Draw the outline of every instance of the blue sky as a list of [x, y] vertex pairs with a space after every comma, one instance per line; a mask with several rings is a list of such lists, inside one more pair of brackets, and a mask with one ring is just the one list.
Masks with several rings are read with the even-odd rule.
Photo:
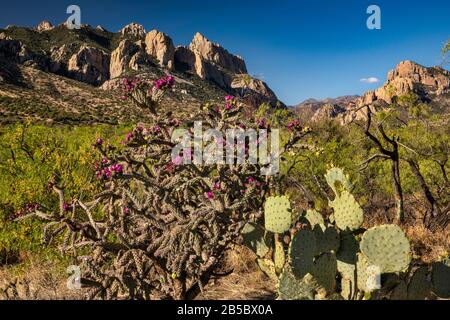
[[[385, 81], [387, 72], [402, 60], [413, 60], [426, 66], [437, 65], [441, 62], [440, 49], [446, 40], [450, 38], [450, 0], [411, 1], [403, 0], [344, 0], [313, 0], [271, 1], [262, 0], [194, 1], [165, 0], [91, 1], [78, 0], [68, 1], [13, 1], [3, 4], [0, 13], [0, 27], [10, 24], [32, 26], [47, 18], [54, 24], [67, 20], [66, 9], [69, 4], [78, 4], [82, 11], [82, 22], [94, 25], [100, 24], [110, 30], [115, 31], [132, 21], [143, 24], [147, 30], [158, 29], [170, 35], [176, 44], [188, 44], [198, 30], [211, 40], [220, 43], [231, 52], [244, 57], [250, 73], [264, 79], [282, 100], [290, 106], [311, 97], [318, 98], [333, 97], [350, 94], [359, 94], [379, 86]], [[382, 30], [369, 30], [366, 26], [366, 8], [373, 3], [381, 7]], [[361, 78], [377, 77], [382, 83], [369, 84], [361, 82]]]

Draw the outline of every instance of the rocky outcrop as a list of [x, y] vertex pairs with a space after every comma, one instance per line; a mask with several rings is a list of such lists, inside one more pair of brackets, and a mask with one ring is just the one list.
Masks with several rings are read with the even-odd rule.
[[392, 103], [393, 96], [400, 96], [410, 92], [416, 93], [421, 98], [427, 99], [433, 96], [439, 96], [450, 92], [450, 72], [440, 67], [435, 67], [427, 68], [411, 61], [403, 61], [393, 70], [389, 72], [387, 81], [384, 86], [374, 91], [368, 91], [358, 102], [359, 106], [375, 103], [375, 101], [381, 100], [387, 103]]
[[36, 30], [39, 32], [49, 31], [55, 28], [54, 27], [49, 21], [43, 20], [36, 28]]
[[341, 115], [341, 123], [346, 124], [353, 120], [363, 120], [367, 119], [367, 109], [361, 107], [369, 105], [373, 112], [377, 112], [386, 108], [392, 103], [395, 97], [399, 97], [408, 93], [415, 93], [424, 102], [440, 101], [441, 106], [449, 103], [448, 98], [446, 95], [450, 93], [450, 72], [440, 67], [432, 67], [428, 68], [411, 61], [403, 61], [388, 73], [387, 82], [380, 88], [374, 91], [368, 91], [357, 101], [355, 111], [349, 111]]
[[20, 41], [12, 39], [6, 36], [5, 39], [0, 40], [0, 58], [17, 63], [21, 64], [25, 63], [29, 61], [33, 61], [34, 57], [33, 53], [29, 50], [27, 46]]
[[59, 73], [64, 67], [69, 50], [67, 45], [64, 45], [60, 47], [52, 47], [50, 50], [51, 63], [50, 64], [50, 71], [54, 73]]
[[199, 55], [201, 59], [235, 74], [246, 74], [247, 72], [246, 66], [244, 61], [241, 57], [233, 55], [219, 45], [213, 43], [206, 38], [200, 33], [196, 33], [189, 47], [191, 51]]
[[213, 43], [197, 32], [189, 47], [180, 46], [175, 49], [174, 60], [174, 66], [177, 71], [194, 73], [202, 79], [213, 82], [222, 88], [234, 94], [247, 97], [252, 105], [256, 105], [265, 102], [275, 105], [278, 101], [277, 97], [263, 81], [254, 78], [248, 75], [245, 63], [243, 59], [230, 53], [219, 45]]
[[258, 95], [265, 98], [266, 102], [273, 104], [277, 104], [278, 100], [274, 92], [270, 89], [266, 83], [259, 79], [254, 78], [246, 74], [241, 74], [235, 76], [231, 84], [231, 88], [235, 90], [238, 93], [243, 96], [250, 95]]
[[108, 32], [108, 30], [103, 27], [104, 26], [98, 25], [97, 25], [95, 29], [101, 32]]
[[110, 68], [110, 77], [115, 78], [120, 76], [128, 69], [139, 70], [141, 66], [146, 64], [148, 60], [145, 51], [145, 45], [142, 41], [134, 42], [127, 39], [120, 42], [119, 46], [113, 51], [111, 55]]
[[317, 122], [326, 119], [330, 119], [338, 117], [338, 116], [346, 111], [346, 109], [338, 105], [330, 104], [325, 104], [325, 105], [317, 110], [311, 119], [313, 122]]
[[317, 100], [318, 99], [310, 99], [306, 100], [294, 107], [296, 112], [300, 117], [302, 121], [311, 121], [316, 122], [328, 118], [336, 118], [340, 114], [352, 109], [356, 106], [356, 102], [358, 101], [360, 97], [352, 95], [353, 96], [344, 96], [336, 98], [329, 98]]
[[139, 38], [140, 39], [145, 37], [146, 33], [145, 29], [142, 25], [135, 23], [130, 23], [120, 30], [119, 32], [121, 35], [126, 37], [126, 36], [130, 37]]
[[109, 79], [109, 74], [110, 56], [102, 50], [96, 48], [83, 45], [78, 52], [71, 57], [68, 64], [68, 71], [71, 76], [77, 80], [96, 85], [98, 85]]
[[192, 72], [196, 73], [195, 67], [196, 61], [196, 55], [188, 48], [184, 46], [179, 46], [175, 49], [174, 58], [174, 66], [177, 71], [184, 72]]
[[174, 60], [175, 48], [172, 39], [161, 31], [153, 30], [147, 34], [145, 39], [146, 49], [147, 54], [157, 59], [161, 66], [171, 69], [174, 67]]

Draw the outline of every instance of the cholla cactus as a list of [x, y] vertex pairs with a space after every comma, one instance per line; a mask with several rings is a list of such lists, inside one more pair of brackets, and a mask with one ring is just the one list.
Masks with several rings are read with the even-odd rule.
[[[175, 82], [171, 76], [158, 80], [152, 85], [136, 79], [124, 82], [126, 96], [145, 111], [149, 110], [153, 117], [152, 123], [138, 126], [125, 137], [123, 152], [117, 150], [99, 138], [94, 145], [101, 155], [101, 161], [96, 165], [97, 177], [104, 185], [104, 190], [88, 203], [75, 199], [68, 204], [57, 181], [52, 181], [49, 186], [60, 196], [60, 208], [56, 212], [44, 207], [32, 213], [48, 221], [44, 231], [44, 236], [48, 243], [59, 236], [62, 242], [62, 250], [74, 253], [80, 261], [83, 285], [91, 287], [86, 298], [116, 299], [120, 298], [143, 299], [184, 299], [194, 297], [206, 283], [224, 251], [239, 235], [251, 216], [260, 215], [270, 179], [259, 175], [263, 166], [247, 161], [231, 165], [217, 164], [184, 164], [180, 160], [188, 155], [172, 158], [173, 147], [172, 134], [174, 129], [191, 125], [158, 113], [157, 106], [166, 90], [170, 89]], [[194, 119], [203, 120], [202, 126], [222, 131], [244, 127], [251, 128], [253, 123], [240, 118], [240, 105], [233, 97], [227, 96], [223, 107], [207, 106]], [[299, 135], [294, 135], [292, 139], [299, 139]]]

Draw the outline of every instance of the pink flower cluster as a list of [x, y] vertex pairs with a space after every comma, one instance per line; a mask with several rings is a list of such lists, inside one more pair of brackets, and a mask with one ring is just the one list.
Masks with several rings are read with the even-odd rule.
[[296, 119], [297, 120], [294, 120], [287, 125], [287, 129], [290, 131], [297, 130], [301, 130], [302, 128], [300, 124], [300, 120]]
[[9, 217], [11, 221], [12, 221], [25, 215], [26, 214], [32, 213], [41, 208], [41, 207], [39, 204], [35, 203], [31, 203], [27, 204], [22, 208], [18, 210], [15, 212], [11, 213]]
[[225, 110], [229, 111], [230, 110], [232, 109], [235, 101], [233, 100], [235, 99], [234, 96], [229, 95], [225, 97], [225, 102], [226, 102], [225, 106]]
[[169, 75], [169, 76], [161, 78], [155, 81], [154, 84], [155, 87], [160, 90], [164, 89], [168, 89], [172, 88], [175, 82], [175, 80], [173, 76]]
[[100, 169], [96, 172], [96, 175], [98, 179], [104, 179], [102, 178], [109, 179], [115, 175], [119, 175], [123, 173], [123, 166], [119, 164], [116, 164]]
[[72, 206], [72, 205], [67, 203], [63, 203], [63, 207], [62, 208], [64, 212], [67, 212], [71, 210]]
[[249, 189], [253, 187], [257, 188], [262, 186], [265, 184], [260, 182], [253, 177], [249, 177], [248, 176], [247, 181], [245, 184], [246, 189], [245, 189], [240, 192], [245, 193], [247, 193]]
[[124, 79], [122, 84], [123, 88], [123, 91], [127, 94], [131, 93], [141, 82], [142, 81], [138, 78], [134, 78], [136, 79]]
[[30, 203], [25, 206], [25, 210], [29, 213], [32, 213], [41, 208], [40, 204], [34, 203]]
[[130, 132], [126, 135], [125, 140], [126, 142], [130, 142], [133, 138], [134, 137], [134, 133], [132, 132]]

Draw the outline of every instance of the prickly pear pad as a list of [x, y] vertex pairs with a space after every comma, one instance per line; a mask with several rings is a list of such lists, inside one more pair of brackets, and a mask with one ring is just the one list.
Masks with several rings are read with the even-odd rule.
[[354, 196], [347, 191], [343, 191], [339, 197], [332, 201], [330, 205], [334, 210], [334, 216], [336, 224], [338, 228], [345, 231], [348, 230], [353, 231], [358, 229], [361, 227], [364, 220], [364, 214], [362, 209], [355, 199]]
[[266, 230], [276, 233], [280, 234], [288, 231], [291, 226], [292, 222], [291, 207], [289, 199], [287, 196], [280, 196], [276, 197], [270, 197], [266, 199], [265, 206], [265, 226]]
[[314, 258], [317, 253], [317, 245], [315, 236], [313, 232], [309, 230], [299, 230], [294, 236], [291, 242], [289, 250], [289, 259], [294, 275], [299, 278], [303, 278], [306, 274], [311, 273], [313, 268]]
[[392, 273], [405, 271], [408, 267], [411, 260], [411, 253], [409, 241], [400, 227], [396, 225], [382, 225], [370, 229], [363, 234], [360, 246], [362, 253], [366, 256], [369, 263], [371, 265], [379, 267], [381, 273]]

